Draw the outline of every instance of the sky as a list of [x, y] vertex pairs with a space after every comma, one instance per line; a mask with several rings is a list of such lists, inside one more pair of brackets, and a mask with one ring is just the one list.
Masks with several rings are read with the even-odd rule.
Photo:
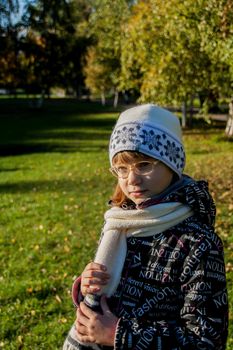
[[[16, 14], [12, 14], [12, 20], [15, 22], [19, 21], [23, 13], [24, 7], [29, 1], [30, 3], [30, 0], [18, 0], [19, 4], [19, 12]], [[32, 3], [32, 0], [31, 1]]]

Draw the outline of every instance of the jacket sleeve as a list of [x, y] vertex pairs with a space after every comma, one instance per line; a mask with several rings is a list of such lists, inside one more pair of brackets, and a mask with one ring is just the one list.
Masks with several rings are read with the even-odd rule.
[[135, 349], [140, 350], [150, 349], [171, 350], [221, 350], [225, 349], [227, 334], [228, 309], [224, 261], [222, 245], [220, 240], [214, 244], [205, 238], [194, 244], [184, 262], [180, 276], [180, 283], [183, 300], [180, 311], [180, 317], [176, 320], [172, 321], [166, 320], [155, 320], [149, 324], [142, 323], [139, 319], [133, 319], [121, 318], [118, 323], [115, 340], [115, 350]]

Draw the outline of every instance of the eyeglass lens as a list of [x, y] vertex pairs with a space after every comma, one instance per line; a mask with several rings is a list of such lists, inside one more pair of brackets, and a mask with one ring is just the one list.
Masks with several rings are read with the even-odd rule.
[[154, 163], [145, 161], [143, 161], [131, 165], [131, 166], [120, 165], [114, 168], [115, 171], [119, 177], [126, 177], [128, 176], [131, 169], [133, 169], [136, 174], [141, 175], [145, 175], [152, 171]]

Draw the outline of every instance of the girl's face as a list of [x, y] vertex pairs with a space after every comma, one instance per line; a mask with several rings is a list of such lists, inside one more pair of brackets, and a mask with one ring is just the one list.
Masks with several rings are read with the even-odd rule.
[[152, 158], [146, 156], [144, 157], [139, 157], [142, 159], [131, 159], [126, 162], [122, 162], [122, 159], [114, 162], [114, 166], [117, 167], [120, 165], [123, 165], [129, 167], [129, 172], [127, 178], [118, 177], [118, 183], [121, 189], [127, 197], [131, 200], [136, 204], [142, 203], [143, 201], [161, 193], [169, 186], [171, 182], [173, 177], [173, 173], [171, 169], [161, 162], [155, 163], [150, 173], [145, 175], [138, 174], [134, 167], [135, 163], [145, 160], [154, 162], [155, 160]]

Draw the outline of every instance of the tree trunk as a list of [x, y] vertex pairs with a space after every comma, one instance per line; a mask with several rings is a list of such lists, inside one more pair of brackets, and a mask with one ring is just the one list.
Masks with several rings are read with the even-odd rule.
[[105, 96], [105, 92], [103, 91], [101, 91], [101, 102], [102, 106], [105, 106], [106, 102]]
[[194, 96], [192, 95], [191, 97], [190, 104], [189, 119], [188, 124], [189, 128], [192, 128], [193, 124], [193, 120], [194, 108]]
[[230, 139], [231, 138], [232, 140], [233, 136], [233, 98], [232, 98], [229, 104], [229, 113], [226, 127], [225, 131], [226, 137]]
[[117, 89], [115, 89], [114, 100], [114, 105], [113, 103], [114, 108], [116, 108], [118, 104], [119, 93]]
[[183, 102], [182, 109], [182, 126], [184, 129], [187, 125], [187, 101], [186, 98]]

